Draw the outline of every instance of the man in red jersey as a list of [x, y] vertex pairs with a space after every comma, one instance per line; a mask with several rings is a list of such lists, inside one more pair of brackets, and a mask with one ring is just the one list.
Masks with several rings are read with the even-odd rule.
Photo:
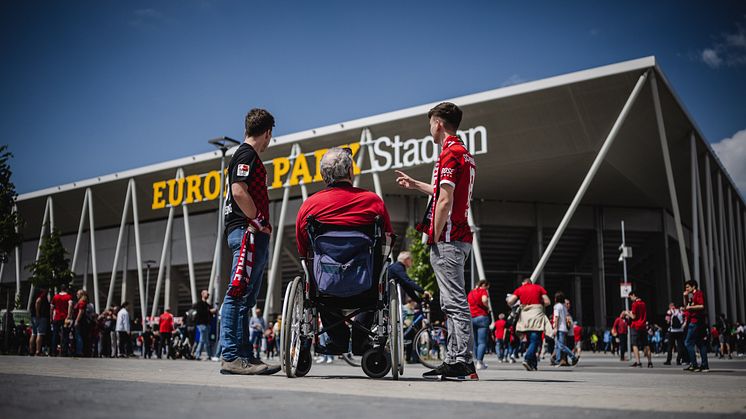
[[[685, 290], [683, 294], [686, 318], [688, 323], [685, 344], [689, 354], [690, 366], [684, 370], [695, 372], [709, 372], [709, 367], [707, 353], [707, 343], [706, 339], [707, 331], [707, 327], [705, 319], [705, 300], [703, 291], [699, 290], [697, 281], [690, 280], [685, 283]], [[700, 366], [697, 365], [696, 350], [698, 347], [701, 359]]]
[[629, 297], [632, 303], [630, 310], [625, 313], [632, 321], [630, 325], [630, 337], [635, 361], [630, 367], [642, 367], [640, 356], [640, 348], [644, 348], [644, 353], [648, 360], [647, 368], [653, 367], [651, 354], [647, 338], [647, 333], [646, 329], [647, 323], [647, 315], [645, 302], [638, 296], [636, 291], [631, 291]]
[[170, 311], [170, 308], [166, 308], [159, 318], [159, 331], [160, 337], [158, 347], [157, 357], [160, 359], [164, 348], [166, 349], [166, 358], [173, 358], [172, 353], [172, 334], [174, 330], [174, 318]]
[[470, 313], [464, 283], [464, 265], [471, 251], [472, 232], [468, 222], [468, 215], [476, 171], [476, 165], [474, 159], [456, 134], [462, 118], [462, 112], [454, 103], [444, 102], [429, 110], [430, 132], [435, 143], [443, 147], [436, 164], [430, 184], [416, 180], [398, 170], [397, 183], [403, 188], [416, 190], [432, 196], [423, 222], [418, 226], [418, 230], [428, 235], [431, 262], [440, 291], [441, 308], [447, 319], [448, 332], [445, 362], [441, 366], [424, 374], [423, 378], [434, 379], [452, 378], [462, 380], [478, 380], [472, 354], [473, 338]]
[[619, 316], [615, 320], [612, 327], [612, 334], [615, 338], [615, 342], [618, 347], [620, 355], [620, 361], [625, 361], [625, 355], [627, 347], [627, 338], [628, 334], [627, 332], [628, 328], [626, 320], [626, 312], [622, 311]]
[[512, 308], [519, 300], [521, 309], [516, 326], [516, 332], [527, 334], [528, 342], [528, 347], [525, 353], [523, 365], [527, 371], [536, 371], [538, 368], [538, 362], [537, 353], [540, 348], [542, 332], [546, 333], [549, 337], [554, 336], [552, 328], [544, 311], [551, 303], [546, 290], [541, 285], [535, 284], [529, 278], [525, 278], [520, 286], [507, 298], [507, 304]]
[[[72, 315], [73, 303], [73, 298], [68, 292], [68, 285], [62, 284], [58, 293], [51, 299], [52, 317], [52, 346], [51, 355], [57, 356], [57, 346], [59, 342], [62, 349], [61, 353], [64, 357], [69, 355], [69, 335], [64, 332], [64, 323], [66, 319], [70, 319]], [[60, 333], [62, 336], [60, 341]]]
[[[334, 148], [328, 150], [321, 159], [319, 169], [327, 188], [314, 194], [304, 201], [298, 212], [296, 222], [296, 237], [298, 252], [303, 257], [314, 256], [307, 230], [308, 217], [313, 216], [319, 223], [353, 227], [373, 224], [378, 216], [382, 219], [384, 232], [388, 234], [393, 233], [388, 212], [382, 199], [376, 193], [352, 186], [353, 172], [353, 162], [350, 148]], [[325, 353], [329, 355], [345, 353], [349, 351], [350, 331], [348, 325], [342, 324], [326, 330], [328, 338], [324, 347]], [[368, 346], [367, 335], [356, 328], [352, 329], [352, 348], [354, 354], [362, 354]], [[331, 307], [320, 312], [322, 324], [327, 325], [334, 324], [342, 313], [340, 309], [334, 317]], [[354, 318], [368, 328], [373, 320], [371, 313], [363, 313]], [[358, 294], [354, 283], [339, 284], [349, 292], [349, 297]]]

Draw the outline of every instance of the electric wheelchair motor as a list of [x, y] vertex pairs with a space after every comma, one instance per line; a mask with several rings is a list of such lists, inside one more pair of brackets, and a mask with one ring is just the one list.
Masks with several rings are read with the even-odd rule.
[[[312, 365], [312, 349], [318, 354], [340, 355], [349, 352], [349, 348], [336, 348], [322, 347], [319, 343], [319, 336], [334, 328], [349, 328], [365, 341], [357, 350], [363, 350], [361, 366], [366, 375], [372, 378], [382, 378], [391, 371], [395, 381], [404, 372], [403, 365], [404, 353], [402, 339], [401, 293], [398, 284], [386, 274], [391, 261], [390, 256], [395, 236], [384, 233], [382, 217], [377, 217], [373, 224], [353, 227], [323, 224], [310, 215], [307, 219], [307, 230], [314, 256], [300, 258], [304, 277], [297, 277], [287, 286], [283, 305], [281, 329], [281, 357], [283, 369], [289, 378], [306, 376]], [[319, 326], [318, 318], [323, 315], [327, 323]]]

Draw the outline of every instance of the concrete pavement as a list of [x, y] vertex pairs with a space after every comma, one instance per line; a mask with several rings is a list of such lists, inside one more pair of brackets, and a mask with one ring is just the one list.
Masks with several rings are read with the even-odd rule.
[[333, 365], [314, 365], [307, 377], [292, 380], [281, 375], [256, 377], [220, 375], [216, 362], [127, 359], [99, 359], [0, 357], [0, 418], [53, 417], [72, 417], [82, 406], [91, 417], [123, 418], [164, 416], [197, 417], [216, 413], [221, 416], [248, 415], [252, 417], [296, 417], [303, 411], [303, 416], [373, 418], [400, 415], [434, 418], [467, 415], [474, 417], [500, 416], [613, 417], [630, 414], [639, 417], [746, 417], [746, 360], [712, 360], [710, 374], [685, 373], [678, 367], [664, 367], [660, 358], [655, 359], [656, 368], [634, 369], [608, 355], [585, 354], [576, 368], [556, 368], [540, 365], [541, 371], [528, 373], [518, 364], [499, 364], [489, 357], [490, 369], [480, 372], [480, 382], [428, 382], [419, 378], [425, 369], [418, 365], [407, 365], [404, 376], [398, 383], [390, 379], [371, 380], [358, 368], [351, 367], [338, 359]]

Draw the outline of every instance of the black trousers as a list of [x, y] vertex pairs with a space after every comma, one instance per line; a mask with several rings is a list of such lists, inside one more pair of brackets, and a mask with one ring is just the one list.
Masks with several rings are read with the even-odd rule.
[[676, 360], [677, 364], [681, 364], [682, 361], [688, 361], [688, 355], [686, 350], [683, 345], [684, 339], [684, 332], [669, 332], [667, 354], [667, 358], [666, 363], [670, 363], [672, 359], [672, 353], [675, 346], [677, 354]]
[[167, 358], [172, 357], [172, 351], [171, 347], [172, 343], [172, 333], [168, 332], [161, 332], [160, 336], [157, 353], [157, 358], [161, 358], [163, 352], [164, 346], [167, 350], [166, 354]]
[[618, 335], [619, 341], [619, 345], [620, 359], [622, 359], [623, 361], [627, 348], [627, 339], [628, 335], [626, 334], [620, 334]]
[[129, 352], [128, 351], [130, 336], [128, 332], [120, 331], [119, 330], [118, 335], [119, 356], [124, 357], [128, 356]]

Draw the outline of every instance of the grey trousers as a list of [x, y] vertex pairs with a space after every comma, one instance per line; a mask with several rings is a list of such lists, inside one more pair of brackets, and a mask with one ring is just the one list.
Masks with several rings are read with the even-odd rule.
[[445, 362], [449, 364], [460, 362], [469, 363], [473, 361], [472, 349], [473, 345], [472, 322], [465, 289], [464, 266], [473, 246], [469, 243], [455, 241], [450, 243], [440, 242], [430, 246], [430, 258], [440, 292], [440, 299], [441, 309], [446, 316], [447, 324], [447, 341]]

